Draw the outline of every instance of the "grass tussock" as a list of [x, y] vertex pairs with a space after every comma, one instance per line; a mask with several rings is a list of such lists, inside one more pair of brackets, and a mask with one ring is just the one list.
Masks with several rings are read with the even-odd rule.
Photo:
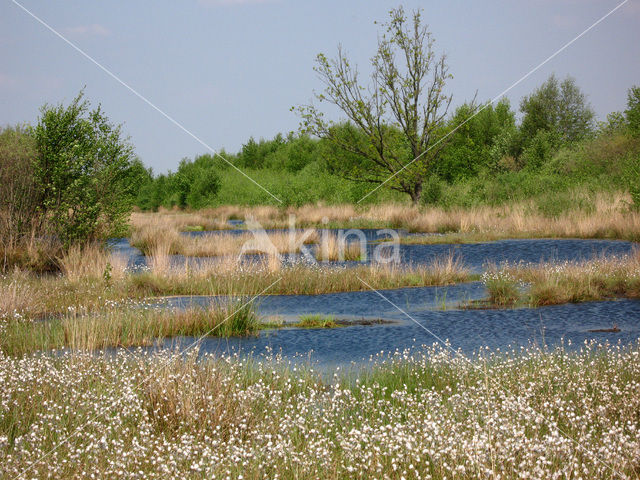
[[336, 328], [339, 326], [334, 317], [332, 316], [327, 316], [319, 314], [308, 314], [306, 315], [302, 315], [297, 323], [296, 322], [293, 326], [300, 328], [308, 328], [312, 329], [323, 328]]
[[[107, 356], [77, 354], [58, 357], [38, 355], [19, 359], [0, 355], [0, 371], [4, 387], [0, 392], [0, 454], [5, 476], [18, 478], [33, 463], [29, 478], [79, 478], [92, 475], [103, 478], [143, 476], [147, 478], [329, 478], [499, 478], [612, 478], [612, 469], [625, 478], [637, 478], [640, 441], [637, 431], [640, 408], [640, 357], [637, 345], [625, 348], [590, 343], [577, 351], [529, 349], [472, 355], [469, 362], [440, 347], [397, 353], [389, 358], [378, 358], [369, 370], [348, 376], [337, 371], [334, 382], [328, 385], [319, 374], [307, 368], [293, 367], [275, 357], [264, 360], [187, 356], [162, 352], [151, 355], [120, 354]], [[73, 431], [71, 439], [59, 444], [55, 454], [40, 461], [41, 456]]]
[[110, 254], [105, 248], [98, 244], [89, 244], [84, 246], [73, 245], [62, 255], [57, 260], [60, 271], [67, 279], [74, 281], [79, 281], [85, 279], [107, 278], [110, 279], [114, 277], [121, 278], [124, 274], [127, 266], [126, 259]]
[[336, 234], [328, 234], [326, 233], [321, 236], [319, 244], [315, 252], [316, 259], [320, 261], [361, 261], [366, 260], [366, 244], [358, 242], [350, 242], [341, 236]]
[[0, 282], [0, 319], [18, 318], [22, 317], [24, 313], [33, 307], [34, 302], [37, 302], [37, 298], [34, 298], [34, 292], [30, 285], [24, 281], [24, 275], [17, 271], [10, 282]]
[[500, 269], [492, 267], [481, 277], [489, 293], [488, 304], [498, 306], [509, 306], [518, 304], [536, 307], [540, 306], [602, 300], [619, 297], [632, 298], [640, 298], [640, 250], [636, 250], [630, 255], [617, 258], [603, 257], [589, 261], [507, 266]]

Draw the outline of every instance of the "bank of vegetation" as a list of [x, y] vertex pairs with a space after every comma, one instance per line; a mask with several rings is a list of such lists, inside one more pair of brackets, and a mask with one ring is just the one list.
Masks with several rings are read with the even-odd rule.
[[461, 357], [440, 346], [395, 353], [390, 359], [377, 358], [366, 372], [337, 373], [329, 380], [310, 367], [289, 365], [278, 357], [245, 359], [164, 353], [135, 356], [125, 352], [116, 355], [68, 354], [59, 357], [32, 355], [20, 359], [0, 354], [0, 374], [4, 387], [0, 392], [0, 456], [3, 474], [8, 477], [51, 478], [84, 478], [93, 475], [106, 478], [265, 478], [462, 478], [637, 478], [640, 447], [638, 432], [640, 353], [637, 345], [618, 347], [589, 343], [578, 350], [526, 348]]

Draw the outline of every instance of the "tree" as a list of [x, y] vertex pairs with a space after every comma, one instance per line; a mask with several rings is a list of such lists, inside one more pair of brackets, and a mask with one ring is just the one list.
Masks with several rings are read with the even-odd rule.
[[318, 55], [315, 69], [326, 87], [323, 93], [315, 95], [318, 100], [336, 105], [347, 117], [349, 124], [326, 121], [322, 112], [313, 105], [297, 107], [302, 120], [302, 131], [330, 141], [341, 150], [350, 154], [353, 161], [336, 166], [336, 172], [348, 179], [379, 184], [384, 181], [388, 187], [408, 194], [414, 203], [420, 199], [425, 178], [431, 174], [445, 142], [437, 143], [442, 138], [444, 123], [452, 98], [444, 93], [445, 83], [450, 77], [445, 55], [436, 57], [432, 35], [422, 23], [421, 11], [415, 11], [409, 20], [403, 7], [390, 11], [390, 21], [382, 25], [387, 29], [378, 42], [377, 52], [372, 59], [371, 84], [367, 87], [361, 84], [357, 66], [353, 67], [340, 46], [336, 59], [330, 60], [323, 54]]
[[525, 96], [521, 102], [520, 108], [524, 115], [521, 126], [521, 130], [526, 141], [534, 138], [541, 129], [557, 135], [562, 143], [574, 142], [583, 139], [593, 131], [594, 125], [594, 112], [588, 103], [585, 96], [576, 84], [574, 78], [568, 77], [559, 84], [554, 74], [529, 96]]
[[640, 136], [640, 86], [633, 86], [628, 90], [627, 108], [625, 111], [625, 118], [630, 132], [635, 136]]
[[137, 188], [136, 175], [140, 167], [133, 164], [133, 148], [121, 134], [121, 127], [112, 125], [99, 107], [90, 112], [88, 102], [82, 100], [82, 91], [68, 107], [44, 105], [41, 109], [41, 117], [33, 132], [38, 153], [34, 166], [34, 175], [42, 196], [40, 208], [48, 220], [52, 222], [54, 233], [67, 249], [71, 244], [101, 239], [114, 235], [120, 235], [124, 232]]
[[442, 179], [452, 182], [476, 176], [482, 168], [491, 166], [492, 151], [498, 138], [506, 132], [511, 132], [515, 130], [515, 114], [511, 109], [508, 99], [503, 99], [495, 105], [489, 104], [477, 112], [473, 103], [466, 103], [458, 107], [447, 123], [449, 129], [453, 132], [447, 146], [441, 154], [441, 158], [435, 168]]

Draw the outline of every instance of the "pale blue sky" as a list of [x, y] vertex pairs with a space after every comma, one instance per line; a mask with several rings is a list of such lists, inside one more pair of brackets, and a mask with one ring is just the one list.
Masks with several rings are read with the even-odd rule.
[[[46, 1], [18, 1], [211, 146], [236, 152], [250, 136], [268, 138], [297, 128], [298, 119], [289, 107], [308, 102], [321, 85], [312, 69], [317, 52], [333, 55], [339, 42], [365, 74], [376, 45], [377, 25], [398, 2], [362, 0], [312, 2], [303, 0], [223, 0], [131, 2]], [[101, 103], [112, 122], [122, 123], [140, 158], [157, 172], [175, 169], [180, 158], [206, 152], [205, 148], [88, 61], [9, 0], [0, 0], [0, 125], [36, 121], [40, 104], [69, 102], [85, 84], [87, 97], [93, 104]], [[402, 1], [407, 10], [422, 6], [425, 20], [435, 36], [437, 49], [448, 54], [450, 68], [455, 77], [449, 84], [456, 104], [472, 98], [477, 89], [480, 101], [493, 98], [623, 0], [508, 0], [502, 1]], [[554, 72], [561, 77], [571, 73], [588, 96], [599, 117], [624, 108], [627, 88], [640, 82], [640, 0], [630, 1], [508, 94], [515, 108], [521, 98]], [[329, 117], [339, 119], [339, 112], [332, 111]]]

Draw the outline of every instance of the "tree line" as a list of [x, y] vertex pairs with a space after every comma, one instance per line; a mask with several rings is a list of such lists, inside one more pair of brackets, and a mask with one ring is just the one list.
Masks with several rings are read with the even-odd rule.
[[[318, 103], [294, 107], [302, 121], [298, 132], [258, 141], [252, 138], [235, 154], [220, 152], [228, 161], [242, 169], [282, 172], [282, 181], [269, 186], [287, 203], [300, 203], [310, 198], [302, 191], [310, 185], [294, 175], [308, 168], [308, 174], [322, 177], [325, 183], [336, 177], [346, 180], [341, 185], [354, 195], [323, 198], [311, 195], [312, 200], [338, 201], [346, 198], [353, 201], [388, 199], [385, 191], [392, 190], [408, 196], [413, 203], [435, 203], [445, 187], [505, 172], [533, 172], [543, 170], [557, 155], [603, 135], [637, 134], [640, 87], [632, 87], [628, 93], [628, 107], [625, 112], [610, 114], [604, 123], [597, 125], [593, 109], [573, 78], [558, 79], [554, 74], [519, 104], [522, 121], [516, 122], [516, 113], [505, 99], [495, 103], [466, 102], [450, 112], [453, 96], [445, 91], [451, 76], [445, 55], [437, 55], [434, 38], [422, 20], [420, 9], [409, 15], [401, 7], [391, 11], [371, 62], [368, 82], [362, 80], [359, 69], [340, 47], [334, 59], [319, 53], [315, 69], [326, 88], [314, 96]], [[150, 177], [137, 201], [140, 208], [153, 209], [160, 207], [198, 208], [235, 201], [228, 195], [217, 195], [230, 179], [225, 163], [206, 153], [192, 160], [183, 158], [176, 172]], [[343, 120], [328, 121], [319, 104], [332, 103], [343, 113]], [[285, 182], [294, 185], [294, 193], [282, 190]], [[633, 157], [636, 146], [632, 141], [628, 146]], [[256, 196], [256, 203], [271, 200]], [[378, 194], [368, 198], [374, 189]]]

